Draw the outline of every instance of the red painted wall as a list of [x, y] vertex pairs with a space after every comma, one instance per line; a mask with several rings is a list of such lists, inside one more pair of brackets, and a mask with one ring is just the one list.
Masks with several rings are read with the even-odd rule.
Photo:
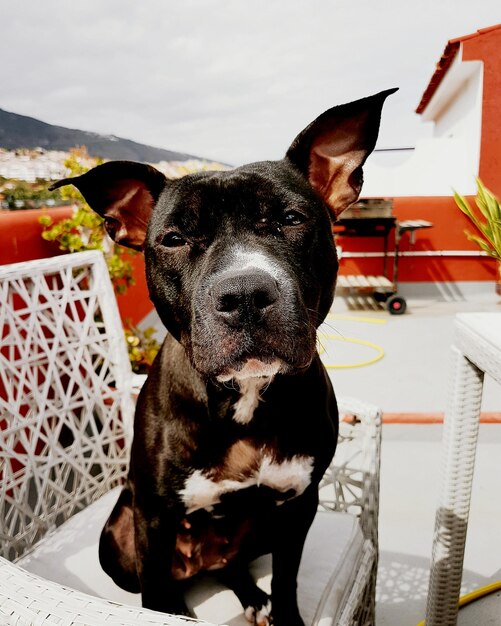
[[70, 217], [74, 209], [70, 206], [47, 209], [43, 212], [39, 209], [10, 211], [4, 210], [0, 212], [0, 264], [7, 264], [54, 256], [62, 253], [56, 243], [45, 241], [41, 236], [42, 228], [38, 221], [39, 217], [43, 214], [48, 214], [56, 221]]
[[[41, 236], [42, 228], [38, 221], [41, 214], [48, 214], [56, 221], [70, 217], [75, 209], [69, 206], [41, 210], [36, 210], [0, 211], [0, 264], [7, 264], [55, 256], [63, 253], [54, 242], [45, 241]], [[129, 288], [126, 294], [117, 296], [117, 300], [121, 316], [123, 321], [130, 320], [132, 324], [138, 324], [154, 307], [149, 299], [145, 276], [143, 255], [137, 254], [132, 257], [134, 272], [135, 285]]]
[[144, 255], [138, 254], [131, 258], [134, 269], [134, 273], [135, 285], [129, 287], [126, 294], [117, 296], [117, 300], [121, 316], [124, 322], [130, 321], [133, 325], [137, 325], [153, 308], [153, 305], [149, 298], [145, 275]]
[[483, 30], [469, 37], [462, 39], [464, 61], [479, 60], [484, 63], [483, 80], [482, 127], [480, 166], [479, 173], [484, 184], [494, 192], [496, 196], [501, 197], [501, 78], [501, 28], [497, 26]]

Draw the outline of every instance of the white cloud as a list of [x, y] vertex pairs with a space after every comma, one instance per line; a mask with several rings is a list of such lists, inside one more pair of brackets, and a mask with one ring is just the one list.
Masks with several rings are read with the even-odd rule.
[[58, 0], [21, 0], [3, 5], [1, 49], [2, 77], [0, 107], [61, 125], [131, 138], [142, 142], [237, 163], [266, 158], [279, 158], [300, 129], [328, 107], [396, 85], [402, 89], [386, 103], [379, 145], [390, 146], [412, 145], [423, 129], [418, 116], [413, 113], [448, 39], [469, 33], [499, 21], [499, 0], [486, 0], [474, 4], [467, 0], [401, 0], [397, 2], [369, 0], [189, 0], [175, 3], [164, 0], [149, 0], [139, 3], [132, 0], [89, 0], [69, 3]]

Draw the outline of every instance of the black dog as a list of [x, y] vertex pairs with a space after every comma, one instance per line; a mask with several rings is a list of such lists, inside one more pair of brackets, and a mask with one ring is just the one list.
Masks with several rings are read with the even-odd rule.
[[[128, 162], [108, 162], [81, 176], [58, 182], [54, 187], [73, 183], [103, 218], [110, 236], [118, 243], [145, 252], [150, 297], [169, 332], [140, 396], [137, 407], [129, 479], [101, 535], [100, 558], [103, 569], [124, 589], [142, 593], [143, 606], [171, 613], [188, 614], [183, 598], [184, 581], [203, 570], [213, 570], [239, 596], [249, 622], [260, 625], [303, 626], [296, 601], [296, 579], [305, 537], [314, 517], [318, 501], [317, 486], [336, 448], [338, 416], [334, 392], [316, 351], [316, 329], [326, 317], [332, 302], [338, 265], [330, 221], [358, 198], [362, 183], [362, 166], [376, 143], [383, 101], [394, 89], [364, 99], [328, 110], [297, 136], [282, 161], [253, 163], [228, 172], [203, 172], [172, 181], [150, 166]], [[272, 600], [256, 586], [248, 571], [248, 562], [265, 552], [273, 554]]]

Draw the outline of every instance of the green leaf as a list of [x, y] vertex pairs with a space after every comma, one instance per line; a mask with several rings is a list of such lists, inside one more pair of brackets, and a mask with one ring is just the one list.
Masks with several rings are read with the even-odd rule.
[[478, 236], [473, 234], [468, 231], [464, 231], [468, 239], [477, 243], [482, 250], [491, 256], [492, 256], [494, 252], [487, 242], [485, 240]]
[[51, 216], [47, 215], [43, 215], [39, 218], [39, 222], [42, 226], [47, 227], [51, 226], [53, 223]]
[[[465, 198], [454, 192], [454, 198], [461, 211], [467, 216], [483, 238], [482, 240], [488, 245], [490, 251], [494, 250], [501, 254], [501, 230], [494, 224], [493, 219], [496, 216], [499, 209], [499, 204], [493, 195], [486, 189], [481, 180], [477, 178], [477, 195], [475, 199], [476, 204], [485, 221], [481, 221], [472, 209]], [[478, 238], [468, 237], [479, 245]]]
[[488, 191], [479, 180], [479, 196], [482, 200], [481, 203], [484, 209], [483, 213], [488, 222], [491, 222], [501, 217], [499, 204], [493, 194]]
[[490, 215], [487, 199], [485, 195], [483, 186], [479, 180], [477, 180], [477, 195], [475, 199], [476, 204], [483, 216], [487, 219], [489, 219]]
[[473, 215], [470, 207], [467, 201], [464, 197], [460, 195], [456, 192], [454, 192], [454, 198], [457, 205], [460, 209], [465, 214], [472, 219]]

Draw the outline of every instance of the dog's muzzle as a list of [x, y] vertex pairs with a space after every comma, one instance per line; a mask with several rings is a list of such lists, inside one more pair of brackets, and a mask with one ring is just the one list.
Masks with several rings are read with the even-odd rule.
[[200, 289], [195, 300], [194, 321], [192, 328], [193, 363], [200, 373], [222, 380], [262, 377], [271, 378], [276, 374], [302, 369], [311, 361], [315, 348], [315, 329], [307, 321], [307, 311], [299, 295], [299, 290], [287, 276], [277, 276], [259, 267], [232, 268], [211, 276]]

